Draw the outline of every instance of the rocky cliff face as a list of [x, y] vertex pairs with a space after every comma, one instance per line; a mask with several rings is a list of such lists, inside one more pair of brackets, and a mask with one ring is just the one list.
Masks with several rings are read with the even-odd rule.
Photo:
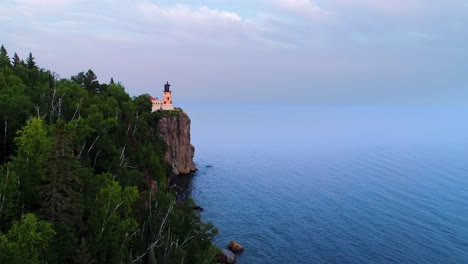
[[158, 134], [163, 138], [166, 143], [168, 148], [165, 157], [165, 161], [172, 166], [173, 172], [175, 175], [186, 174], [196, 171], [196, 167], [193, 161], [193, 159], [195, 148], [191, 144], [190, 127], [191, 121], [187, 114], [182, 111], [174, 112], [176, 111], [171, 111], [171, 113], [162, 117], [158, 122], [157, 129]]

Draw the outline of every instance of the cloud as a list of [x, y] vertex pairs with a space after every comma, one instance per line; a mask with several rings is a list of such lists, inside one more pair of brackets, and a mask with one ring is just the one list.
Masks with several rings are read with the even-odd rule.
[[[331, 0], [331, 4], [332, 3], [339, 7], [342, 7], [349, 10], [367, 10], [373, 13], [383, 15], [397, 17], [412, 17], [420, 15], [430, 10], [435, 6], [440, 5], [442, 2], [435, 0]], [[437, 11], [437, 7], [436, 9], [431, 11]]]
[[77, 0], [17, 0], [15, 1], [19, 4], [29, 5], [40, 6], [61, 6], [72, 5], [77, 2], [75, 1]]
[[327, 12], [320, 7], [314, 2], [309, 0], [273, 0], [272, 3], [277, 7], [288, 12], [304, 16], [311, 18], [320, 18], [328, 14]]
[[[194, 45], [203, 45], [206, 47], [217, 47], [231, 49], [241, 49], [248, 46], [253, 47], [260, 46], [272, 48], [281, 48], [288, 47], [288, 43], [275, 35], [276, 30], [264, 20], [259, 17], [249, 19], [242, 16], [238, 13], [221, 9], [217, 9], [206, 6], [197, 7], [179, 4], [175, 5], [158, 5], [147, 2], [141, 2], [136, 5], [137, 14], [141, 17], [140, 22], [144, 30], [148, 33], [153, 33], [166, 32], [165, 38], [167, 42], [171, 40], [181, 43], [191, 42]], [[150, 34], [145, 34], [144, 38], [152, 35]]]
[[[260, 100], [283, 101], [285, 85], [305, 101], [319, 100], [321, 94], [338, 94], [353, 87], [361, 87], [362, 93], [382, 90], [383, 94], [393, 93], [392, 87], [413, 89], [416, 84], [431, 86], [451, 80], [457, 85], [468, 68], [466, 50], [468, 5], [462, 0], [441, 1], [437, 0], [240, 0], [175, 1], [171, 0], [16, 0], [0, 1], [0, 38], [11, 53], [15, 51], [24, 58], [31, 50], [41, 66], [54, 70], [64, 77], [92, 68], [103, 82], [113, 78], [123, 82], [133, 95], [151, 91], [155, 85], [172, 79], [181, 97], [185, 95], [185, 100], [204, 100], [211, 96], [213, 100], [243, 100], [243, 95], [254, 90]], [[311, 87], [318, 92], [310, 92]]]
[[211, 9], [206, 6], [203, 6], [199, 8], [193, 8], [189, 6], [185, 5], [178, 5], [164, 8], [152, 3], [144, 2], [146, 3], [139, 3], [136, 8], [147, 18], [151, 20], [156, 20], [160, 18], [164, 18], [170, 20], [174, 22], [179, 21], [182, 23], [198, 23], [196, 24], [204, 23], [204, 24], [216, 22], [227, 22], [238, 23], [242, 21], [241, 17], [237, 13], [216, 9]]

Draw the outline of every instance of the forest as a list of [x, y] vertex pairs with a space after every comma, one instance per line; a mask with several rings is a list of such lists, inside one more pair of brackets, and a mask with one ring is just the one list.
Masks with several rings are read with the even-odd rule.
[[68, 78], [61, 78], [51, 70], [40, 68], [31, 53], [24, 61], [15, 53], [11, 57], [2, 44], [0, 52], [0, 263], [212, 263], [216, 262], [214, 257], [218, 250], [211, 242], [217, 231], [211, 224], [202, 222], [198, 214], [192, 208], [194, 204], [191, 199], [182, 200], [177, 198], [169, 183], [171, 168], [163, 161], [166, 145], [159, 137], [155, 128], [164, 111], [151, 113], [151, 102], [148, 94], [132, 97], [128, 95], [122, 84], [111, 79], [109, 83], [100, 83], [91, 69]]

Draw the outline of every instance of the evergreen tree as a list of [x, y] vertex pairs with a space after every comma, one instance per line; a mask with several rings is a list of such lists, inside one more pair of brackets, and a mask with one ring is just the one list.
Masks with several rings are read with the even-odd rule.
[[33, 57], [31, 52], [30, 51], [28, 58], [26, 60], [26, 64], [28, 69], [33, 69], [37, 68], [36, 61], [35, 63], [35, 58]]
[[0, 56], [4, 57], [9, 59], [7, 50], [6, 49], [3, 45], [1, 45], [0, 50]]
[[25, 81], [28, 87], [33, 88], [33, 90], [37, 90], [34, 88], [37, 88], [38, 84], [37, 82], [40, 77], [41, 77], [41, 73], [38, 68], [34, 57], [33, 57], [31, 52], [30, 52], [26, 60], [27, 74], [27, 78]]
[[99, 91], [99, 83], [95, 74], [90, 68], [86, 73], [82, 72], [78, 73], [78, 75], [74, 76], [71, 77], [71, 80], [81, 85], [90, 92], [94, 93]]
[[8, 53], [5, 47], [2, 45], [0, 48], [0, 67], [11, 66], [10, 61], [10, 57], [9, 59]]
[[21, 61], [19, 57], [15, 51], [13, 58], [13, 67], [16, 67], [14, 68], [21, 66]]
[[80, 205], [82, 204], [79, 189], [80, 181], [76, 175], [79, 173], [80, 167], [78, 160], [73, 155], [72, 149], [69, 144], [71, 141], [70, 136], [64, 131], [65, 125], [64, 120], [59, 120], [56, 125], [55, 131], [54, 142], [50, 151], [49, 158], [45, 163], [46, 165], [44, 173], [45, 180], [41, 191], [41, 214], [44, 218], [53, 223], [65, 223], [74, 225], [80, 218], [81, 210]]

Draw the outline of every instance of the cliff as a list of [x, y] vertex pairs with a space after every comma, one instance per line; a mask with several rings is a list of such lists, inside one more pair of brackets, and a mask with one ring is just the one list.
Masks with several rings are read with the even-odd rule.
[[165, 161], [172, 166], [173, 172], [174, 175], [187, 174], [196, 171], [196, 167], [193, 161], [193, 158], [195, 149], [193, 145], [191, 145], [191, 140], [190, 129], [191, 121], [187, 114], [181, 110], [177, 110], [173, 111], [161, 111], [161, 117], [158, 122], [157, 127], [157, 132], [163, 139], [167, 145], [167, 149], [165, 157]]

